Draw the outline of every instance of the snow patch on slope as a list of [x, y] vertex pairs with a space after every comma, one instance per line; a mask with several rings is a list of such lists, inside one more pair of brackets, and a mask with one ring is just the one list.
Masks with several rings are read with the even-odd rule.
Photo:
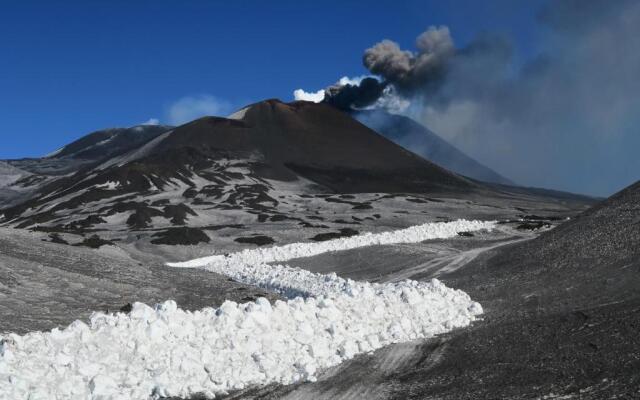
[[456, 236], [458, 232], [491, 229], [495, 226], [495, 222], [457, 220], [452, 222], [438, 223], [427, 223], [400, 230], [378, 233], [365, 233], [360, 235], [321, 242], [305, 243], [295, 243], [267, 248], [248, 249], [240, 252], [228, 255], [217, 255], [176, 263], [169, 263], [168, 266], [193, 268], [204, 267], [214, 270], [219, 267], [228, 264], [235, 264], [242, 263], [247, 264], [281, 262], [295, 258], [308, 257], [328, 252], [345, 250], [374, 245], [386, 245], [404, 243], [418, 243], [426, 240], [447, 238]]
[[233, 113], [226, 118], [231, 119], [240, 120], [244, 119], [244, 117], [249, 107], [245, 107]]
[[113, 190], [117, 189], [120, 185], [120, 183], [119, 182], [107, 181], [106, 183], [94, 185], [96, 186], [93, 187], [107, 190]]
[[61, 153], [65, 148], [64, 146], [59, 148], [58, 149], [44, 155], [42, 158], [52, 158]]
[[[429, 337], [468, 325], [482, 312], [482, 307], [462, 291], [451, 289], [435, 279], [429, 282], [406, 281], [382, 284], [351, 281], [332, 274], [325, 275], [281, 265], [265, 265], [266, 260], [282, 260], [304, 254], [319, 254], [320, 248], [296, 244], [271, 248], [269, 252], [238, 252], [220, 260], [207, 261], [205, 269], [225, 274], [239, 281], [278, 291], [290, 299], [272, 304], [264, 298], [243, 304], [227, 301], [218, 308], [207, 308], [193, 312], [181, 310], [172, 300], [152, 307], [136, 302], [129, 314], [93, 314], [88, 325], [78, 320], [63, 330], [55, 329], [47, 333], [33, 332], [23, 336], [12, 334], [0, 336], [0, 397], [15, 399], [39, 398], [70, 399], [142, 398], [168, 396], [186, 397], [200, 392], [209, 397], [254, 385], [273, 383], [287, 384], [303, 380], [314, 381], [318, 371], [338, 364], [360, 353], [369, 352], [389, 344]], [[453, 223], [435, 223], [384, 234], [364, 235], [355, 243], [352, 238], [333, 241], [324, 251], [366, 243], [370, 244], [395, 243], [453, 236], [460, 230], [492, 229], [493, 223], [458, 221]]]

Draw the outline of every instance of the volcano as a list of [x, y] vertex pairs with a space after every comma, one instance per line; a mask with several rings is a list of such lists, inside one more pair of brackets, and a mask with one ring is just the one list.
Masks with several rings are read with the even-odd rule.
[[[41, 163], [13, 162], [14, 165], [30, 166], [34, 171], [46, 161], [68, 162], [79, 167], [74, 175], [55, 180], [41, 187], [36, 196], [21, 205], [5, 210], [5, 218], [16, 218], [30, 208], [47, 209], [45, 218], [40, 212], [30, 213], [30, 220], [36, 222], [53, 216], [46, 203], [59, 202], [52, 210], [74, 208], [101, 199], [165, 189], [178, 183], [186, 186], [187, 196], [218, 191], [210, 184], [198, 189], [197, 181], [203, 178], [216, 185], [250, 177], [255, 184], [246, 191], [254, 190], [257, 197], [264, 192], [265, 178], [283, 182], [313, 183], [317, 191], [345, 193], [360, 192], [407, 192], [424, 193], [463, 192], [480, 188], [475, 183], [448, 171], [402, 148], [343, 113], [327, 105], [305, 102], [283, 103], [277, 100], [268, 100], [246, 107], [230, 118], [206, 117], [175, 128], [153, 127], [99, 131], [77, 140], [44, 159]], [[234, 171], [229, 162], [245, 171]]]
[[[199, 124], [193, 127], [200, 130], [203, 140], [213, 140], [212, 148], [224, 148], [228, 150], [243, 150], [260, 154], [265, 163], [270, 166], [274, 178], [285, 179], [294, 179], [297, 174], [339, 192], [396, 192], [400, 191], [417, 192], [452, 191], [471, 190], [474, 184], [402, 148], [345, 114], [327, 105], [307, 102], [297, 102], [286, 104], [276, 100], [269, 100], [249, 107], [235, 114], [234, 118], [241, 123], [243, 133], [232, 136], [223, 129], [216, 129], [214, 123], [215, 136], [208, 134], [207, 129]], [[244, 147], [239, 147], [237, 142], [238, 136], [242, 137]]]
[[[172, 244], [177, 236], [186, 244], [208, 242], [209, 238], [202, 230], [241, 225], [248, 222], [288, 222], [311, 229], [335, 227], [340, 232], [354, 232], [353, 227], [389, 214], [396, 220], [402, 214], [419, 213], [425, 217], [430, 214], [419, 205], [440, 201], [433, 197], [455, 198], [455, 207], [463, 207], [466, 201], [486, 201], [489, 196], [497, 202], [515, 207], [519, 202], [558, 200], [560, 196], [530, 193], [484, 184], [449, 171], [407, 150], [330, 105], [300, 101], [287, 104], [277, 100], [267, 100], [244, 107], [227, 118], [205, 117], [177, 127], [143, 126], [94, 132], [43, 158], [7, 161], [8, 184], [12, 186], [29, 184], [18, 199], [15, 195], [0, 212], [0, 224], [60, 234], [80, 235], [83, 239], [100, 232], [119, 240], [134, 230], [157, 244]], [[266, 235], [236, 238], [239, 243], [271, 243], [273, 239]], [[331, 219], [317, 215], [329, 209], [336, 215]], [[415, 210], [406, 211], [406, 202], [413, 203]], [[317, 232], [319, 238], [335, 233]], [[106, 243], [94, 239], [88, 245]], [[571, 201], [564, 198], [559, 206]], [[380, 206], [384, 213], [374, 212]]]

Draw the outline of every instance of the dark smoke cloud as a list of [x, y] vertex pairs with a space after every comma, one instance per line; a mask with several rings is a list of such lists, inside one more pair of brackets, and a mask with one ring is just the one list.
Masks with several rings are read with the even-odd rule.
[[394, 85], [402, 93], [410, 93], [417, 87], [425, 87], [441, 80], [446, 71], [447, 63], [456, 52], [448, 27], [432, 27], [416, 38], [417, 53], [401, 50], [397, 43], [389, 40], [384, 40], [365, 51], [363, 58], [364, 66], [374, 74], [381, 76], [383, 80]]
[[[416, 52], [401, 49], [397, 43], [385, 39], [365, 51], [362, 64], [372, 73], [380, 77], [381, 81], [374, 78], [363, 79], [360, 84], [334, 85], [325, 90], [325, 101], [344, 109], [358, 109], [373, 105], [382, 97], [390, 95], [390, 91], [384, 89], [391, 88], [393, 96], [409, 99], [413, 99], [431, 94], [438, 95], [452, 73], [456, 73], [459, 78], [464, 78], [459, 86], [474, 92], [480, 85], [485, 86], [492, 78], [493, 72], [506, 68], [511, 61], [513, 51], [511, 43], [508, 39], [502, 36], [486, 34], [481, 35], [464, 48], [456, 49], [448, 27], [431, 27], [416, 38]], [[481, 77], [466, 78], [481, 72]]]
[[330, 87], [325, 90], [325, 96], [323, 101], [332, 105], [340, 109], [345, 110], [365, 108], [372, 105], [381, 97], [387, 84], [381, 82], [374, 78], [365, 78], [358, 84], [337, 85]]
[[[608, 195], [640, 178], [640, 131], [640, 1], [630, 0], [557, 0], [549, 1], [539, 14], [541, 53], [524, 65], [516, 64], [514, 47], [509, 37], [484, 33], [463, 48], [456, 47], [447, 27], [431, 28], [417, 38], [415, 51], [404, 50], [391, 40], [384, 40], [365, 51], [362, 61], [371, 73], [379, 77], [385, 88], [379, 95], [383, 98], [391, 93], [412, 103], [405, 113], [417, 119], [476, 159], [519, 183], [599, 195]], [[355, 96], [347, 96], [350, 104], [382, 104], [368, 97], [364, 103]], [[361, 92], [349, 86], [350, 94]], [[335, 88], [332, 96], [340, 96]]]
[[434, 89], [444, 78], [449, 60], [457, 53], [448, 28], [442, 27], [431, 27], [416, 38], [417, 52], [401, 50], [398, 44], [390, 40], [384, 40], [365, 51], [363, 58], [363, 64], [371, 73], [380, 77], [381, 81], [374, 78], [365, 78], [359, 84], [335, 85], [325, 90], [325, 97], [324, 101], [344, 110], [364, 108], [373, 105], [381, 98], [389, 95], [390, 91], [384, 89], [391, 88], [394, 95], [397, 93], [404, 97], [412, 96], [417, 88], [424, 90], [431, 87]]

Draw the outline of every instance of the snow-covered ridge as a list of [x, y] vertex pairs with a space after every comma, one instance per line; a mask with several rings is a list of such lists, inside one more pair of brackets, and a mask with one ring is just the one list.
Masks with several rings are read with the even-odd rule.
[[42, 158], [50, 158], [54, 157], [59, 154], [63, 151], [65, 147], [64, 146], [59, 148], [58, 149], [44, 155]]
[[[243, 304], [227, 301], [218, 308], [207, 308], [193, 312], [181, 310], [172, 300], [152, 307], [136, 302], [129, 314], [93, 314], [88, 325], [78, 320], [63, 330], [54, 329], [50, 332], [33, 332], [23, 336], [12, 334], [0, 336], [0, 398], [21, 399], [125, 399], [170, 396], [186, 397], [200, 392], [210, 397], [252, 385], [275, 383], [287, 384], [302, 380], [315, 381], [317, 371], [336, 365], [360, 353], [372, 351], [388, 344], [429, 337], [468, 325], [482, 312], [482, 307], [462, 291], [451, 289], [435, 279], [429, 282], [406, 281], [395, 283], [375, 284], [344, 279], [333, 274], [323, 275], [282, 265], [267, 265], [265, 261], [300, 256], [300, 247], [290, 245], [271, 248], [271, 252], [240, 252], [224, 258], [228, 261], [205, 264], [206, 268], [229, 276], [240, 281], [279, 291], [289, 299], [271, 304], [264, 298]], [[491, 229], [492, 223], [458, 221], [454, 223], [435, 223], [384, 234], [366, 235], [329, 242], [324, 251], [365, 243], [387, 243], [449, 237], [461, 230]], [[306, 254], [318, 252], [320, 248], [302, 246]], [[265, 258], [259, 262], [246, 263], [260, 256]]]
[[241, 109], [236, 111], [228, 116], [227, 118], [229, 119], [242, 120], [244, 117], [249, 107], [245, 107]]
[[247, 264], [281, 262], [296, 258], [309, 257], [328, 252], [338, 251], [376, 245], [385, 245], [405, 243], [416, 243], [428, 240], [455, 237], [458, 232], [491, 229], [495, 227], [496, 221], [478, 221], [456, 220], [458, 221], [428, 223], [399, 230], [379, 233], [366, 233], [346, 238], [341, 238], [322, 242], [304, 243], [295, 243], [265, 248], [249, 249], [228, 255], [217, 255], [200, 258], [184, 262], [168, 263], [168, 266], [192, 268], [203, 267], [213, 270], [226, 264], [235, 264], [240, 263]]

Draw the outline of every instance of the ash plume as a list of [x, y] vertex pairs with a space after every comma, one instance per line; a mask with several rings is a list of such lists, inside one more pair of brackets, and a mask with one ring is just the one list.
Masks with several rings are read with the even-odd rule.
[[448, 28], [441, 25], [441, 27], [430, 27], [416, 39], [417, 52], [401, 50], [398, 44], [390, 40], [384, 40], [365, 51], [363, 58], [363, 64], [370, 72], [381, 77], [385, 83], [393, 84], [401, 93], [410, 93], [417, 87], [429, 86], [441, 80], [446, 71], [448, 62], [455, 53], [455, 47]]
[[382, 95], [387, 84], [376, 79], [368, 77], [363, 79], [357, 84], [348, 83], [343, 85], [335, 85], [331, 86], [325, 90], [323, 101], [336, 107], [344, 110], [365, 108], [374, 104]]
[[637, 112], [640, 107], [640, 81], [637, 77], [640, 70], [640, 2], [630, 0], [602, 1], [559, 0], [548, 2], [538, 14], [539, 51], [522, 62], [510, 36], [483, 32], [464, 46], [457, 46], [447, 26], [431, 27], [417, 37], [414, 50], [403, 49], [395, 42], [385, 39], [364, 51], [363, 64], [372, 75], [372, 79], [356, 84], [335, 86], [325, 90], [324, 101], [344, 109], [389, 108], [402, 104], [398, 111], [420, 121], [468, 154], [519, 183], [597, 195], [608, 195], [638, 179], [640, 159], [633, 149], [640, 147], [640, 119]]

